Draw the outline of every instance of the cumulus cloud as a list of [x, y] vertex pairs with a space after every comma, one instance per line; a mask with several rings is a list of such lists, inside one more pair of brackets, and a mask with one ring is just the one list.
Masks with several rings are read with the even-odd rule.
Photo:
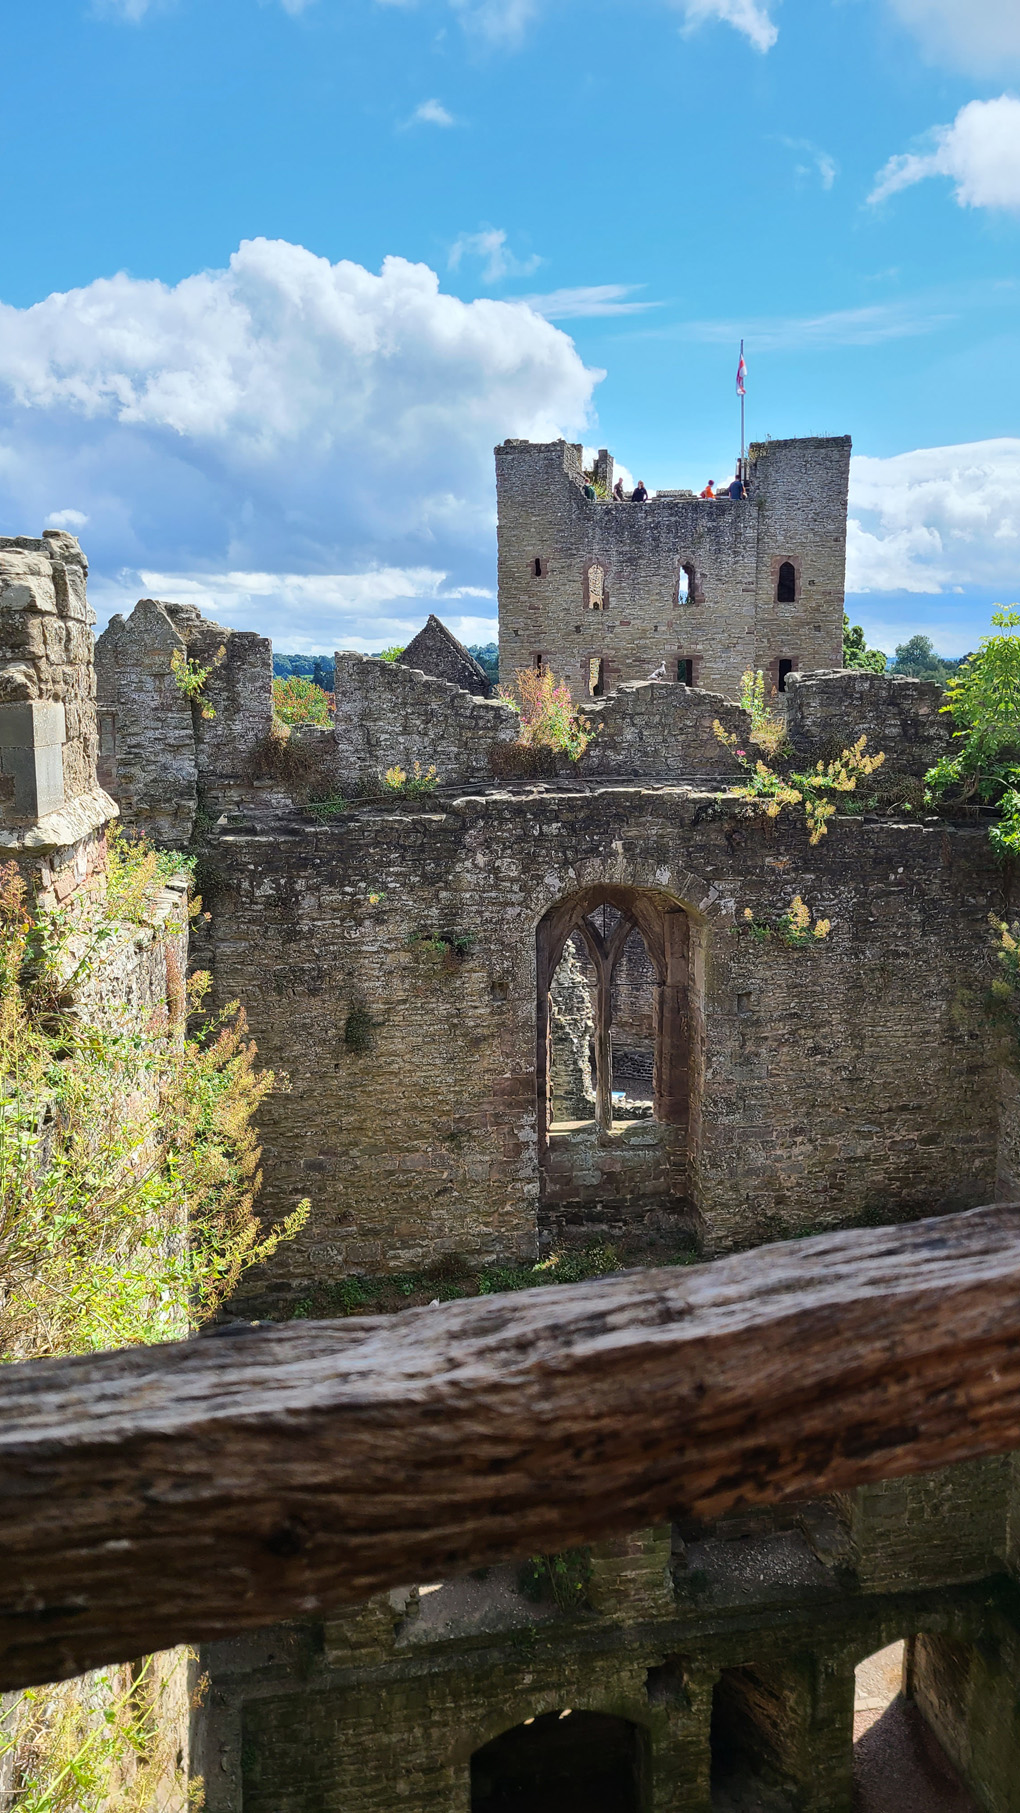
[[59, 529], [74, 533], [85, 526], [89, 520], [88, 514], [72, 508], [52, 511], [45, 519], [45, 527]]
[[1014, 588], [1020, 583], [1020, 439], [1003, 438], [955, 446], [922, 449], [886, 458], [856, 456], [852, 462], [847, 590], [856, 593], [895, 591], [932, 594], [976, 586]]
[[453, 127], [456, 123], [453, 115], [436, 99], [432, 98], [421, 102], [409, 118], [408, 125], [429, 124], [445, 128]]
[[[140, 594], [194, 604], [206, 615], [230, 628], [256, 627], [282, 648], [299, 653], [332, 653], [337, 646], [365, 652], [411, 640], [429, 610], [436, 610], [461, 639], [487, 641], [493, 634], [493, 593], [489, 588], [451, 585], [447, 573], [429, 568], [377, 568], [358, 574], [159, 571], [144, 567], [92, 582], [89, 597], [103, 618], [115, 611], [130, 611]], [[486, 615], [464, 614], [464, 602], [478, 599], [487, 605]]]
[[1020, 62], [1020, 11], [1015, 0], [983, 0], [976, 6], [969, 0], [889, 0], [894, 15], [913, 30], [923, 49], [933, 59], [947, 62], [954, 70], [965, 69], [973, 73], [1000, 73], [1005, 62]]
[[[370, 639], [383, 595], [349, 590], [358, 576], [401, 571], [406, 622], [416, 599], [462, 596], [465, 585], [484, 598], [491, 583], [493, 522], [492, 444], [509, 435], [548, 439], [583, 428], [599, 373], [586, 369], [567, 335], [524, 305], [484, 299], [469, 303], [442, 292], [434, 271], [389, 257], [377, 275], [347, 260], [334, 264], [288, 242], [257, 240], [243, 243], [227, 269], [191, 276], [174, 287], [119, 275], [20, 309], [0, 306], [0, 533], [31, 533], [69, 505], [89, 520], [86, 540], [99, 598], [117, 594], [117, 609], [136, 574], [280, 575], [280, 613], [296, 600], [294, 574], [321, 588], [321, 641], [332, 646], [343, 582]], [[257, 587], [240, 588], [250, 608], [249, 627], [260, 623]]]
[[972, 101], [963, 107], [951, 125], [934, 128], [927, 150], [893, 156], [879, 174], [869, 201], [876, 203], [931, 176], [946, 176], [956, 183], [955, 197], [960, 206], [1020, 210], [1020, 100], [1006, 94], [989, 101]]
[[521, 259], [511, 252], [507, 244], [508, 235], [504, 229], [484, 227], [477, 232], [461, 234], [450, 249], [447, 266], [452, 270], [459, 269], [465, 261], [478, 260], [482, 265], [481, 277], [484, 282], [497, 283], [508, 277], [529, 275], [543, 262], [537, 254]]
[[688, 30], [694, 30], [706, 22], [717, 21], [728, 23], [747, 38], [754, 48], [763, 53], [771, 49], [778, 37], [778, 31], [766, 7], [757, 0], [682, 0]]

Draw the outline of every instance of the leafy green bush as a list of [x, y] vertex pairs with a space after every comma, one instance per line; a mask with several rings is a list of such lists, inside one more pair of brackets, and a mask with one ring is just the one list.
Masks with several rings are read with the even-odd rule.
[[[988, 832], [994, 848], [1002, 855], [1020, 853], [1020, 636], [1012, 633], [982, 637], [977, 652], [963, 661], [947, 688], [947, 703], [942, 709], [951, 715], [955, 732], [949, 753], [931, 768], [925, 777], [927, 803], [992, 805], [998, 808], [998, 818]], [[993, 612], [992, 626], [1013, 633], [1020, 625], [1020, 610], [1015, 606]]]
[[333, 721], [331, 706], [332, 695], [327, 693], [312, 680], [298, 675], [291, 675], [285, 678], [275, 678], [273, 682], [273, 703], [275, 715], [284, 723], [291, 726], [302, 725], [329, 726]]
[[584, 753], [595, 733], [590, 722], [575, 707], [569, 687], [565, 682], [557, 683], [551, 670], [522, 669], [515, 672], [513, 688], [499, 687], [498, 696], [518, 713], [521, 719], [518, 742], [525, 747], [545, 747], [561, 752], [575, 761]]
[[587, 1609], [589, 1605], [589, 1588], [592, 1571], [591, 1548], [583, 1547], [555, 1553], [542, 1554], [529, 1558], [521, 1567], [518, 1574], [518, 1588], [525, 1596], [537, 1603], [553, 1601], [562, 1612], [569, 1613]]
[[[13, 864], [0, 871], [0, 1358], [15, 1359], [174, 1339], [214, 1313], [247, 1268], [267, 1258], [306, 1221], [307, 1203], [264, 1236], [253, 1206], [261, 1179], [253, 1115], [274, 1085], [273, 1073], [258, 1070], [243, 1014], [236, 1004], [210, 1016], [200, 1009], [210, 978], [200, 974], [186, 988], [167, 949], [169, 1013], [105, 1007], [88, 1018], [75, 1002], [74, 986], [98, 945], [124, 935], [124, 926], [145, 917], [164, 871], [181, 867], [182, 858], [114, 840], [112, 917], [88, 897], [57, 913], [29, 912], [22, 880]], [[198, 1018], [187, 1036], [183, 1019], [189, 1008]]]
[[425, 770], [420, 762], [416, 760], [411, 771], [405, 771], [401, 765], [395, 764], [388, 769], [383, 777], [385, 787], [390, 791], [405, 797], [416, 797], [434, 792], [440, 780], [434, 763]]

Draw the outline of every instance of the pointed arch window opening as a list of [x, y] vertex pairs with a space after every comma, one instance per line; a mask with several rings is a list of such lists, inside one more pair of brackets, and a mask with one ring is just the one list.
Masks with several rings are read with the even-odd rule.
[[641, 891], [611, 888], [575, 897], [547, 914], [538, 932], [538, 1054], [540, 1137], [545, 1142], [554, 1123], [551, 989], [568, 944], [580, 940], [590, 969], [593, 1024], [590, 1057], [594, 1096], [592, 1120], [598, 1133], [613, 1131], [613, 1029], [614, 983], [626, 948], [636, 934], [643, 944], [652, 975], [650, 1021], [652, 1115], [655, 1120], [678, 1124], [687, 1121], [689, 1102], [689, 1019], [690, 925], [682, 908], [665, 908]]

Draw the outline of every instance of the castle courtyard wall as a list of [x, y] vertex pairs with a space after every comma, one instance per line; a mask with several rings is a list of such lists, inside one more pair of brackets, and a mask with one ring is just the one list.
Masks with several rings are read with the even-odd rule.
[[[687, 909], [692, 928], [690, 1155], [675, 1126], [637, 1122], [590, 1143], [586, 1189], [577, 1190], [576, 1230], [668, 1239], [692, 1224], [711, 1252], [821, 1227], [973, 1206], [993, 1196], [999, 1084], [983, 1004], [988, 972], [988, 912], [999, 900], [1000, 878], [982, 829], [840, 818], [815, 848], [790, 812], [775, 821], [738, 817], [727, 799], [671, 787], [613, 786], [568, 794], [540, 788], [354, 808], [325, 828], [290, 820], [214, 833], [198, 876], [212, 919], [198, 961], [212, 964], [220, 1000], [244, 999], [263, 1062], [289, 1073], [293, 1094], [270, 1098], [263, 1112], [266, 1215], [275, 1216], [307, 1191], [314, 1200], [308, 1231], [276, 1259], [268, 1295], [358, 1271], [400, 1271], [453, 1252], [479, 1259], [533, 1253], [546, 1192], [557, 1229], [570, 1222], [570, 1206], [540, 1151], [536, 1075], [536, 925], [552, 905], [583, 888], [609, 884], [653, 891]], [[773, 930], [796, 892], [832, 930], [805, 949], [790, 949]]]

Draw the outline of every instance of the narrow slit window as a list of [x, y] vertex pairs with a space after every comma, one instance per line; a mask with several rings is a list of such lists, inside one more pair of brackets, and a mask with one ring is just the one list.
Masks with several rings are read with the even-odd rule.
[[677, 592], [677, 605], [691, 604], [697, 602], [697, 594], [695, 570], [693, 564], [684, 562], [679, 570]]
[[785, 693], [787, 677], [795, 670], [795, 662], [791, 659], [780, 659], [778, 663], [777, 682], [777, 690]]
[[588, 567], [586, 584], [587, 598], [586, 597], [587, 608], [594, 610], [604, 610], [606, 606], [606, 577], [605, 570], [599, 561], [595, 561]]
[[594, 698], [600, 698], [604, 696], [604, 681], [605, 677], [604, 660], [598, 657], [591, 657], [589, 661], [589, 695]]
[[543, 577], [545, 569], [542, 558], [535, 556], [533, 565], [534, 577]]
[[535, 652], [532, 657], [532, 665], [535, 672], [541, 674], [544, 667], [544, 658], [542, 652]]
[[796, 602], [797, 593], [795, 568], [792, 562], [784, 561], [779, 568], [777, 588], [777, 602], [788, 604]]
[[688, 687], [694, 687], [694, 659], [680, 657], [677, 663], [677, 676], [678, 682]]

